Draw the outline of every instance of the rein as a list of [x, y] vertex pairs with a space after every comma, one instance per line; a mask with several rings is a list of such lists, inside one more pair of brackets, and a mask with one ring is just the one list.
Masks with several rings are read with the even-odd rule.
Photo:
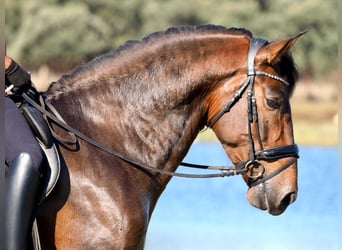
[[[69, 132], [72, 137], [71, 140], [64, 139], [53, 133], [53, 136], [59, 141], [66, 144], [75, 144], [77, 140], [76, 136], [82, 139], [92, 145], [126, 162], [146, 170], [150, 170], [158, 173], [177, 177], [194, 178], [207, 178], [224, 177], [236, 175], [245, 173], [244, 165], [230, 166], [212, 166], [196, 164], [181, 162], [180, 165], [193, 168], [202, 169], [222, 171], [220, 173], [210, 174], [196, 174], [178, 173], [160, 169], [149, 165], [138, 162], [126, 156], [103, 145], [92, 139], [75, 129], [71, 127], [67, 124], [65, 122], [51, 104], [44, 98], [40, 95], [39, 97], [41, 105], [37, 104], [30, 96], [24, 93], [22, 95], [26, 101], [42, 113], [46, 120], [50, 119], [62, 128]], [[51, 112], [49, 112], [46, 108], [47, 107]]]
[[[256, 107], [256, 99], [254, 93], [254, 81], [256, 76], [265, 76], [276, 80], [286, 85], [290, 85], [287, 81], [275, 75], [270, 74], [266, 72], [255, 71], [254, 64], [254, 59], [259, 48], [266, 44], [266, 40], [259, 38], [252, 38], [250, 44], [247, 57], [247, 77], [243, 82], [241, 86], [222, 110], [213, 118], [207, 127], [212, 127], [222, 116], [228, 112], [241, 97], [249, 85], [249, 89], [247, 94], [248, 108], [247, 112], [248, 116], [248, 127], [250, 154], [250, 159], [247, 161], [242, 161], [233, 166], [211, 166], [182, 162], [178, 165], [194, 168], [220, 171], [219, 173], [207, 174], [197, 174], [177, 173], [161, 169], [145, 164], [139, 162], [107, 147], [90, 138], [82, 133], [66, 124], [66, 123], [51, 104], [41, 94], [39, 98], [41, 105], [37, 104], [30, 96], [25, 93], [22, 95], [27, 102], [40, 111], [45, 118], [48, 124], [50, 119], [65, 130], [72, 136], [72, 140], [65, 140], [53, 132], [53, 135], [59, 142], [67, 144], [73, 144], [77, 143], [77, 137], [102, 150], [126, 162], [143, 169], [171, 176], [191, 178], [207, 178], [232, 176], [240, 174], [246, 174], [249, 180], [248, 186], [252, 187], [263, 183], [277, 175], [289, 167], [297, 161], [298, 155], [298, 148], [296, 144], [271, 148], [263, 151], [261, 138], [258, 123], [258, 115]], [[275, 160], [289, 157], [293, 158], [281, 167], [268, 175], [264, 175], [265, 170], [260, 160]], [[256, 129], [260, 151], [255, 150], [251, 127], [254, 122]]]

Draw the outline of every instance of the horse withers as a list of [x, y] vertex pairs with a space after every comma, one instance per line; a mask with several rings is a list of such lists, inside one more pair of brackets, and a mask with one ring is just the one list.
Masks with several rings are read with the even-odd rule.
[[[209, 25], [204, 26], [182, 26], [151, 34], [139, 41], [130, 41], [117, 49], [76, 68], [52, 84], [44, 95], [60, 114], [68, 125], [101, 145], [101, 148], [80, 137], [73, 147], [60, 143], [59, 148], [63, 165], [59, 179], [54, 190], [37, 209], [36, 215], [42, 249], [143, 249], [148, 225], [155, 205], [171, 177], [168, 173], [175, 172], [199, 132], [206, 126], [212, 128], [234, 166], [231, 171], [241, 173], [248, 186], [247, 199], [254, 206], [275, 215], [281, 214], [297, 197], [297, 164], [298, 150], [294, 142], [289, 99], [298, 76], [290, 51], [302, 34], [273, 42], [254, 37], [248, 30]], [[53, 123], [55, 133], [64, 134], [64, 129]]]

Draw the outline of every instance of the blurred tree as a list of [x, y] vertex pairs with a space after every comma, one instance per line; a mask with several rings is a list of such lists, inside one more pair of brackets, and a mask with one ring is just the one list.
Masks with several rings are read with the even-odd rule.
[[103, 52], [111, 50], [130, 39], [139, 39], [143, 36], [154, 31], [163, 30], [171, 26], [186, 24], [201, 24], [210, 23], [222, 25], [229, 27], [244, 27], [252, 31], [254, 35], [263, 37], [273, 40], [292, 35], [304, 30], [310, 30], [298, 45], [295, 52], [297, 65], [309, 76], [325, 74], [337, 69], [337, 0], [278, 0], [274, 1], [262, 0], [253, 1], [245, 0], [236, 1], [232, 0], [213, 0], [209, 1], [197, 0], [129, 0], [123, 1], [101, 0], [32, 0], [28, 1], [20, 0], [7, 0], [6, 5], [6, 32], [7, 48], [10, 54], [25, 64], [30, 69], [46, 64], [58, 71], [64, 71]]
[[268, 0], [257, 0], [258, 2], [260, 12], [267, 12], [269, 9], [269, 5]]

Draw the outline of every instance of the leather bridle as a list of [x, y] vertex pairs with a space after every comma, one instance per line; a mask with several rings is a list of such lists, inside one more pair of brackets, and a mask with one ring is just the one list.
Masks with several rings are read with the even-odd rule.
[[[251, 39], [247, 57], [247, 77], [239, 89], [235, 93], [232, 98], [222, 110], [216, 115], [214, 117], [209, 124], [208, 127], [212, 127], [223, 115], [229, 112], [236, 102], [240, 99], [242, 95], [248, 87], [247, 96], [248, 133], [249, 148], [250, 155], [249, 160], [238, 163], [238, 165], [243, 165], [249, 180], [249, 186], [255, 186], [268, 180], [286, 169], [296, 162], [299, 157], [297, 144], [293, 144], [284, 146], [275, 147], [267, 149], [263, 149], [262, 141], [259, 126], [256, 99], [254, 91], [254, 82], [256, 76], [265, 76], [276, 80], [289, 87], [290, 83], [278, 76], [265, 72], [255, 70], [254, 62], [257, 51], [268, 42], [261, 38], [252, 37]], [[275, 160], [292, 157], [292, 159], [280, 168], [268, 175], [264, 175], [265, 169], [260, 161], [263, 160], [268, 161]], [[259, 150], [256, 152], [252, 134], [252, 127], [253, 123], [255, 124], [257, 136], [257, 140], [259, 145]]]
[[[181, 162], [180, 165], [187, 167], [220, 171], [219, 173], [207, 174], [191, 174], [174, 172], [165, 170], [139, 162], [116, 151], [107, 147], [100, 143], [88, 137], [79, 131], [66, 124], [62, 118], [50, 103], [41, 95], [39, 97], [40, 101], [40, 105], [29, 95], [24, 92], [23, 96], [26, 101], [41, 112], [49, 124], [52, 121], [69, 132], [72, 137], [69, 141], [58, 136], [52, 131], [56, 140], [63, 144], [73, 144], [77, 143], [76, 136], [98, 148], [118, 158], [139, 168], [162, 174], [172, 176], [192, 178], [207, 178], [231, 176], [241, 174], [246, 174], [249, 180], [247, 184], [251, 187], [265, 182], [286, 169], [296, 162], [298, 157], [298, 148], [296, 144], [270, 148], [265, 150], [263, 148], [258, 123], [258, 115], [256, 107], [256, 99], [254, 93], [254, 82], [255, 76], [265, 76], [276, 80], [286, 85], [290, 85], [287, 81], [275, 75], [270, 74], [266, 72], [255, 71], [254, 66], [254, 59], [257, 52], [260, 47], [268, 42], [260, 38], [251, 38], [247, 59], [247, 67], [248, 71], [247, 76], [242, 85], [238, 90], [233, 97], [227, 104], [212, 120], [208, 126], [211, 127], [225, 114], [229, 111], [240, 98], [249, 85], [249, 89], [247, 94], [248, 108], [248, 127], [250, 154], [250, 159], [247, 161], [242, 161], [233, 166], [211, 166]], [[264, 175], [265, 170], [260, 161], [271, 161], [288, 157], [293, 158], [280, 168], [268, 175]], [[260, 151], [256, 151], [254, 145], [251, 126], [255, 123]]]

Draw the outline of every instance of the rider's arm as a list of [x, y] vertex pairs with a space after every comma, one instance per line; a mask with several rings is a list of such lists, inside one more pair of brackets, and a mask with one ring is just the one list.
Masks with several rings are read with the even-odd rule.
[[24, 70], [21, 66], [17, 64], [14, 60], [7, 56], [5, 56], [5, 75], [6, 85], [8, 86], [12, 85], [14, 86], [12, 90], [12, 92], [22, 93], [29, 89], [31, 86], [31, 78], [29, 73]]

